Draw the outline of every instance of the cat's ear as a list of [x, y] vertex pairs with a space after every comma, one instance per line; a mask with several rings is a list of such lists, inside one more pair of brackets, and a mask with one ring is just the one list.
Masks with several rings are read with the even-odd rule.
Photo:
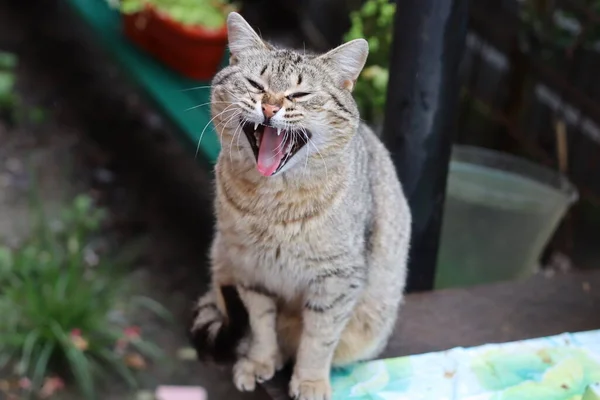
[[339, 87], [352, 90], [366, 62], [369, 51], [368, 42], [363, 39], [355, 39], [340, 46], [319, 57], [319, 58], [336, 71], [334, 75], [338, 78], [339, 82], [335, 82]]
[[229, 49], [233, 59], [246, 49], [259, 48], [265, 49], [269, 48], [268, 46], [253, 29], [241, 15], [235, 12], [231, 12], [228, 16], [227, 20], [228, 38]]

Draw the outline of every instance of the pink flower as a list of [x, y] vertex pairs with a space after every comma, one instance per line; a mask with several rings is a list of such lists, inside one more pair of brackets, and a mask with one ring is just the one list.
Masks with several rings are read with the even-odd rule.
[[71, 330], [70, 335], [72, 337], [80, 337], [81, 335], [81, 329], [77, 328]]
[[140, 338], [141, 329], [137, 326], [131, 326], [124, 329], [124, 334], [127, 339], [131, 340], [135, 340]]
[[89, 343], [86, 339], [82, 337], [80, 329], [73, 329], [70, 334], [71, 340], [74, 346], [78, 349], [82, 351], [84, 351], [89, 347]]

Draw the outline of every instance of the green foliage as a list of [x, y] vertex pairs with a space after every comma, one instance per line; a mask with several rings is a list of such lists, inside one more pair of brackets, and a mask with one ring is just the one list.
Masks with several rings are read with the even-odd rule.
[[[590, 17], [583, 14], [578, 14], [557, 8], [554, 2], [543, 0], [525, 0], [522, 5], [520, 17], [526, 32], [530, 37], [534, 36], [536, 41], [542, 45], [542, 54], [548, 58], [552, 58], [554, 50], [567, 51], [577, 46], [590, 49], [597, 45], [600, 40], [600, 25], [591, 21]], [[588, 12], [592, 15], [600, 15], [600, 0], [593, 0], [588, 2]]]
[[14, 92], [14, 87], [16, 79], [14, 71], [17, 64], [17, 60], [16, 56], [10, 53], [0, 51], [0, 111], [11, 110], [13, 109], [17, 102], [17, 97]]
[[55, 375], [75, 382], [85, 399], [96, 399], [96, 386], [102, 379], [119, 377], [128, 384], [135, 386], [136, 376], [127, 361], [127, 356], [133, 354], [157, 358], [161, 352], [137, 335], [127, 334], [127, 325], [119, 321], [125, 319], [142, 306], [169, 315], [161, 306], [146, 298], [129, 297], [131, 280], [123, 273], [137, 253], [129, 248], [122, 254], [114, 255], [98, 253], [94, 248], [94, 239], [100, 231], [105, 211], [96, 207], [88, 196], [80, 195], [63, 212], [58, 224], [48, 222], [41, 206], [34, 196], [32, 211], [35, 221], [31, 236], [17, 248], [0, 247], [0, 349], [0, 368], [10, 367], [17, 376], [31, 381], [32, 392], [39, 391], [46, 377]]
[[173, 19], [185, 25], [192, 26], [200, 26], [213, 29], [217, 29], [225, 25], [227, 14], [234, 9], [227, 0], [120, 0], [119, 8], [122, 13], [129, 14], [139, 12], [147, 5], [153, 6]]
[[0, 115], [6, 116], [10, 123], [21, 122], [28, 120], [38, 124], [43, 121], [45, 117], [44, 111], [39, 108], [34, 108], [29, 110], [24, 106], [21, 98], [15, 91], [16, 76], [15, 71], [18, 64], [18, 60], [17, 56], [11, 53], [0, 51]]
[[350, 17], [351, 21], [351, 27], [345, 38], [346, 41], [364, 37], [369, 43], [369, 49], [370, 53], [366, 65], [370, 66], [374, 65], [383, 66], [389, 62], [390, 49], [393, 35], [392, 29], [396, 7], [395, 3], [391, 3], [387, 0], [368, 0], [363, 4], [362, 8], [351, 13]]
[[5, 70], [13, 70], [17, 65], [17, 58], [14, 54], [0, 51], [0, 69]]
[[[390, 51], [392, 42], [395, 5], [387, 0], [367, 0], [360, 9], [351, 13], [351, 28], [344, 37], [346, 41], [358, 38], [364, 38], [369, 42], [370, 53], [365, 67], [356, 84], [354, 94], [363, 118], [370, 122], [380, 122], [384, 113], [389, 72]], [[530, 44], [532, 39], [541, 44], [541, 54], [548, 59], [555, 60], [564, 56], [564, 51], [568, 51], [577, 46], [589, 49], [600, 44], [600, 24], [593, 23], [590, 16], [578, 15], [562, 10], [556, 10], [555, 2], [544, 0], [525, 0], [521, 7], [521, 18], [523, 31], [527, 32], [526, 39]], [[600, 0], [591, 0], [588, 4], [588, 10], [591, 15], [600, 15]], [[556, 50], [563, 52], [559, 54]]]
[[369, 44], [369, 56], [364, 69], [356, 84], [354, 94], [363, 118], [371, 122], [379, 121], [383, 118], [389, 73], [388, 69], [393, 32], [393, 23], [395, 11], [395, 3], [391, 3], [387, 0], [368, 0], [363, 4], [362, 8], [351, 13], [351, 27], [344, 39], [348, 41], [358, 38], [365, 38]]

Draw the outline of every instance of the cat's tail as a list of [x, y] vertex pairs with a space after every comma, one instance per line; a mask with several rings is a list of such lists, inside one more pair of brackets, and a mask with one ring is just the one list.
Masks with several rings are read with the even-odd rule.
[[[192, 325], [189, 330], [190, 338], [200, 360], [206, 361], [210, 360], [219, 363], [230, 363], [236, 361], [244, 351], [249, 334], [249, 320], [247, 311], [244, 306], [235, 287], [231, 286], [222, 286], [219, 294], [213, 289], [200, 298], [195, 307]], [[217, 305], [217, 299], [218, 295], [222, 295], [226, 309], [224, 314]]]

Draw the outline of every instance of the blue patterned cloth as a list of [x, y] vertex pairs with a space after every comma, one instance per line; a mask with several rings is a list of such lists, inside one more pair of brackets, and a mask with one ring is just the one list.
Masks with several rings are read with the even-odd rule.
[[501, 344], [490, 344], [472, 348], [457, 348], [442, 352], [366, 362], [348, 368], [332, 370], [333, 400], [503, 400], [582, 400], [587, 387], [600, 381], [600, 330], [580, 333], [567, 333], [555, 336]]

